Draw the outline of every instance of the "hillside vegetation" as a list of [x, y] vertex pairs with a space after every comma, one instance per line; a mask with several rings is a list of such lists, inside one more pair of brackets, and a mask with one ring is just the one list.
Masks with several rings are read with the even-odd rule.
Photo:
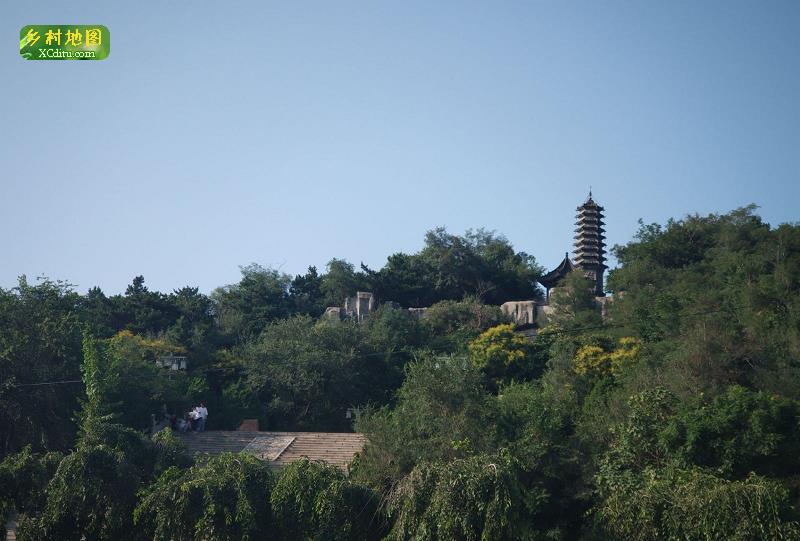
[[[150, 290], [138, 276], [123, 295], [107, 296], [96, 287], [81, 295], [68, 284], [43, 278], [0, 293], [0, 515], [18, 514], [22, 540], [187, 540], [279, 539], [514, 540], [800, 539], [800, 225], [766, 225], [750, 207], [722, 215], [698, 216], [642, 226], [629, 244], [613, 248], [619, 265], [609, 272], [607, 288], [615, 297], [602, 319], [585, 278], [574, 272], [551, 298], [556, 312], [532, 340], [517, 334], [496, 306], [504, 301], [537, 298], [535, 281], [542, 271], [531, 256], [516, 252], [504, 238], [481, 230], [460, 236], [438, 229], [429, 233], [419, 254], [393, 254], [379, 271], [333, 259], [322, 275], [314, 268], [293, 278], [257, 265], [243, 266], [241, 280], [206, 295], [189, 286], [166, 294]], [[360, 431], [369, 442], [347, 472], [302, 460], [277, 473], [253, 456], [225, 455], [193, 464], [169, 430], [150, 437], [143, 435], [153, 413], [183, 411], [203, 399], [210, 410], [208, 429], [235, 429], [243, 418], [258, 418], [263, 430]], [[319, 318], [324, 309], [359, 290], [373, 291], [385, 303], [362, 324]], [[160, 355], [186, 355], [188, 370], [172, 372], [155, 364]], [[431, 306], [420, 320], [403, 308]]]

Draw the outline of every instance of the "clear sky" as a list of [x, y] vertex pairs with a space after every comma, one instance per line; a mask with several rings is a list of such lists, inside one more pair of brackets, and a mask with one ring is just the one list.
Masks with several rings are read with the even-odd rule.
[[[115, 294], [141, 273], [149, 286], [166, 292], [188, 284], [206, 291], [238, 280], [240, 265], [256, 262], [294, 274], [337, 257], [379, 268], [391, 252], [421, 249], [425, 231], [442, 224], [455, 233], [478, 227], [496, 230], [550, 268], [571, 248], [574, 212], [591, 186], [597, 201], [606, 207], [609, 243], [628, 242], [642, 217], [647, 223], [694, 213], [724, 212], [755, 202], [768, 223], [800, 220], [800, 1], [505, 2], [327, 1], [42, 1], [1, 3], [0, 16], [4, 47], [0, 54], [0, 232], [0, 287], [13, 287], [19, 274], [67, 279], [84, 291], [95, 284]], [[17, 39], [23, 24], [105, 24], [111, 31], [111, 55], [104, 62], [24, 61], [18, 56]]]

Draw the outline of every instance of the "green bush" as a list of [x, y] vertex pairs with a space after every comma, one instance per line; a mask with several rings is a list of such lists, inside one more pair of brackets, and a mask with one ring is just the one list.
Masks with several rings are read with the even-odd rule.
[[173, 467], [165, 471], [155, 482], [140, 493], [140, 500], [133, 516], [137, 527], [141, 529], [147, 538], [168, 541], [216, 541], [255, 540], [268, 538], [274, 526], [269, 500], [275, 477], [268, 464], [250, 455], [225, 453], [209, 459], [207, 463], [196, 465], [186, 470]]
[[789, 476], [800, 471], [800, 402], [761, 392], [750, 391], [740, 386], [731, 386], [707, 403], [702, 402], [680, 413], [670, 424], [663, 436], [665, 443], [683, 462], [712, 468], [727, 477], [744, 478], [752, 471], [764, 475], [779, 477]]
[[603, 528], [614, 538], [647, 541], [652, 540], [723, 539], [733, 541], [779, 540], [800, 539], [800, 524], [792, 520], [792, 510], [787, 489], [777, 482], [752, 474], [740, 481], [728, 481], [697, 468], [686, 470], [670, 467], [661, 469], [647, 469], [639, 475], [627, 475], [623, 481], [601, 483], [604, 497], [596, 509]]
[[378, 513], [378, 495], [367, 488], [351, 482], [339, 468], [309, 461], [307, 459], [292, 463], [284, 468], [271, 495], [271, 501], [277, 529], [281, 538], [290, 541], [296, 539], [343, 540], [365, 540], [382, 538], [383, 522]]
[[464, 457], [491, 449], [493, 441], [492, 412], [494, 400], [484, 392], [481, 372], [465, 357], [438, 357], [425, 355], [406, 366], [406, 379], [398, 393], [396, 408], [392, 410], [385, 408], [375, 411], [368, 411], [357, 420], [356, 429], [367, 435], [368, 443], [359, 461], [357, 475], [367, 479], [370, 484], [377, 486], [392, 483], [412, 470], [421, 461], [444, 461]]
[[529, 519], [548, 498], [543, 490], [524, 490], [520, 487], [516, 471], [505, 458], [480, 455], [471, 458], [445, 463], [421, 464], [400, 482], [389, 496], [388, 511], [394, 522], [389, 538], [395, 540], [425, 540], [454, 539], [492, 541], [518, 539], [531, 534], [532, 526]]
[[18, 538], [22, 541], [28, 540], [49, 541], [79, 541], [85, 539], [104, 541], [135, 539], [132, 517], [136, 502], [137, 474], [121, 453], [104, 445], [80, 448], [63, 459], [46, 489], [46, 502], [41, 514], [22, 522]]

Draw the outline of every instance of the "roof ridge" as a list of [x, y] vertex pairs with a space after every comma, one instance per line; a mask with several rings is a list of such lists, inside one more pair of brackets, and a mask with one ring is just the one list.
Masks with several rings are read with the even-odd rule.
[[297, 441], [297, 437], [296, 436], [292, 436], [288, 443], [279, 450], [271, 459], [273, 462], [279, 459], [286, 450], [290, 447]]

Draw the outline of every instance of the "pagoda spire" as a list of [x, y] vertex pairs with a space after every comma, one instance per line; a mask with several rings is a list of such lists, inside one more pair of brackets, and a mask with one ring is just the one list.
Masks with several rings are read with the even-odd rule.
[[597, 296], [604, 296], [603, 277], [606, 268], [605, 259], [604, 212], [604, 208], [593, 201], [591, 187], [590, 186], [589, 195], [584, 204], [577, 208], [574, 250], [575, 266], [583, 270], [587, 277], [594, 282], [594, 291]]

